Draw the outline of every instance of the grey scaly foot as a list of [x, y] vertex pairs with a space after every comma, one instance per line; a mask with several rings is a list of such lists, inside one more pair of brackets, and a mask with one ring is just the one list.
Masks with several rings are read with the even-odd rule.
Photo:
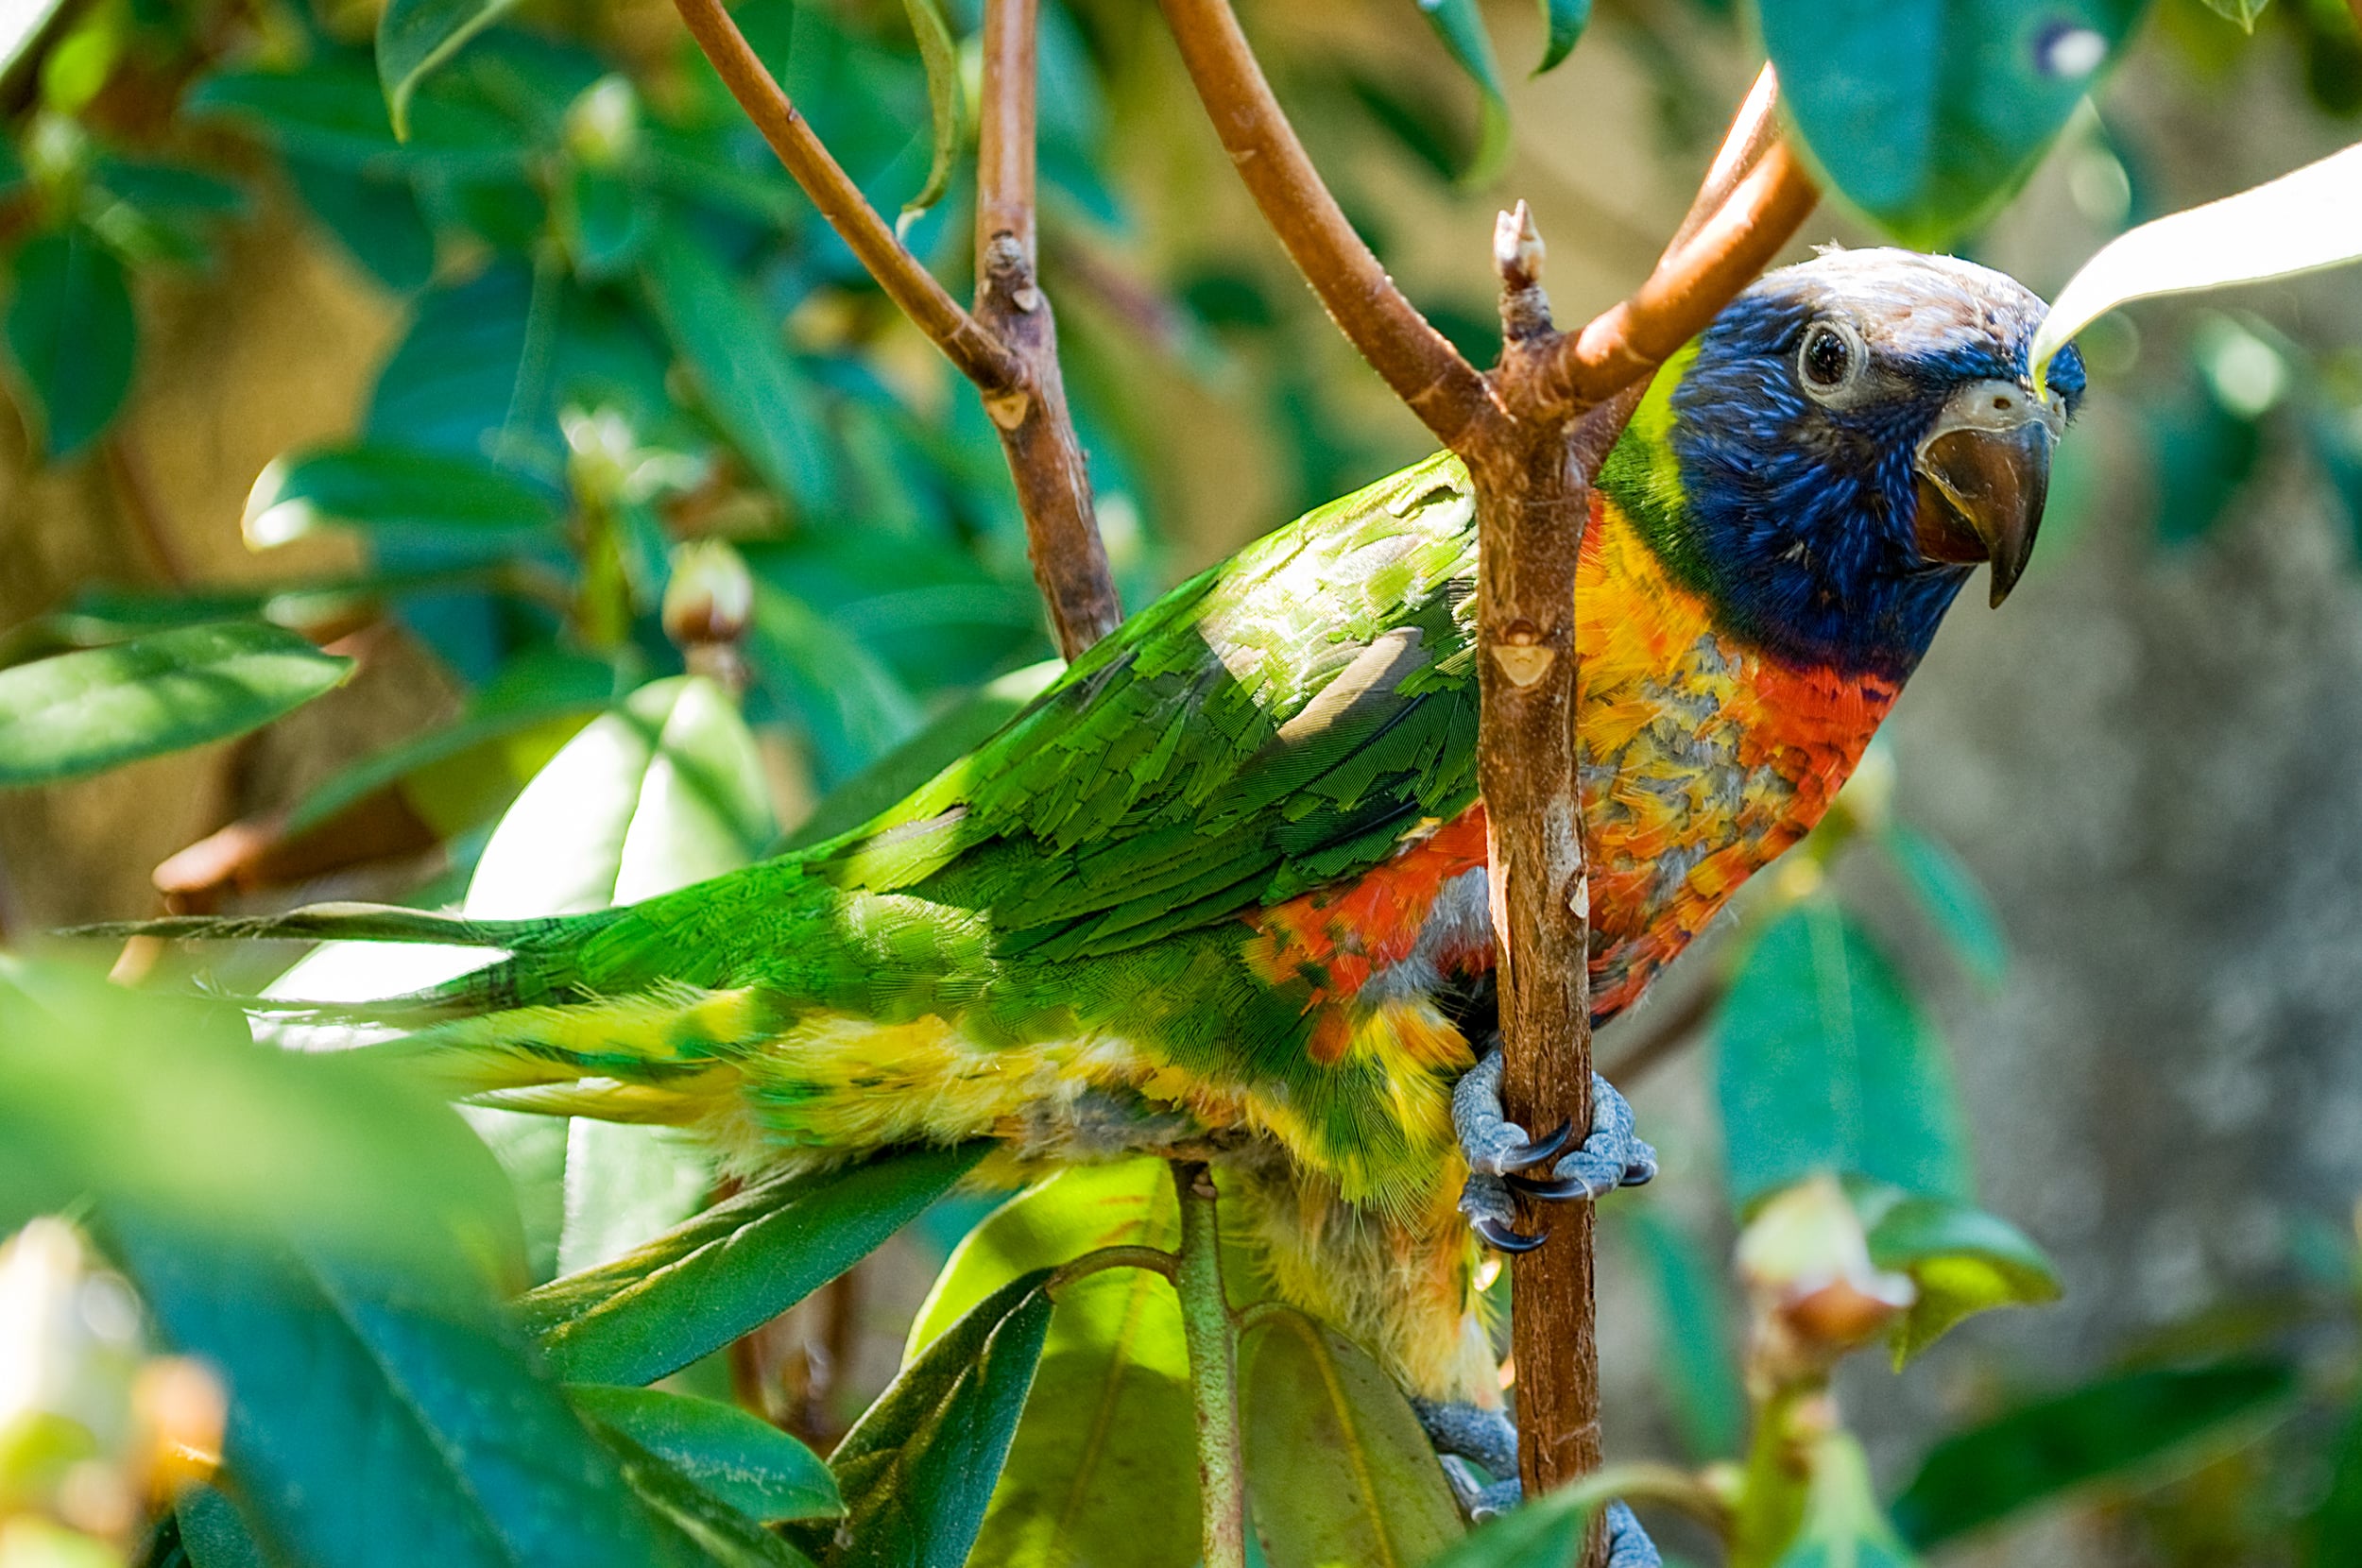
[[[1516, 1507], [1523, 1498], [1517, 1473], [1515, 1427], [1504, 1410], [1467, 1404], [1412, 1399], [1412, 1408], [1440, 1457], [1459, 1505], [1471, 1523], [1480, 1523]], [[1607, 1568], [1662, 1568], [1658, 1551], [1626, 1504], [1611, 1500], [1604, 1520], [1608, 1540]], [[1466, 1465], [1453, 1460], [1473, 1461], [1489, 1478], [1479, 1482]]]
[[[1642, 1185], [1656, 1175], [1655, 1150], [1635, 1135], [1634, 1116], [1626, 1099], [1597, 1073], [1592, 1076], [1592, 1121], [1583, 1144], [1560, 1157], [1571, 1138], [1570, 1123], [1537, 1140], [1506, 1116], [1499, 1099], [1504, 1062], [1497, 1041], [1455, 1086], [1452, 1108], [1455, 1131], [1471, 1170], [1459, 1205], [1479, 1236], [1498, 1250], [1522, 1253], [1541, 1244], [1545, 1235], [1524, 1236], [1515, 1231], [1517, 1193], [1549, 1201], [1591, 1201], [1620, 1185]], [[1557, 1163], [1545, 1177], [1530, 1173], [1556, 1157]]]

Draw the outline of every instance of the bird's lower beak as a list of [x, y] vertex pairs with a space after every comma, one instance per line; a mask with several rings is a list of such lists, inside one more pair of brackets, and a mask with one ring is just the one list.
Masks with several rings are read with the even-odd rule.
[[1998, 607], [2023, 572], [2041, 520], [2047, 490], [2050, 457], [2062, 419], [2056, 408], [2039, 400], [2022, 383], [1995, 379], [1971, 383], [1954, 394], [1916, 450], [1915, 469], [1920, 480], [1915, 540], [1922, 554], [1931, 560], [1957, 563], [1989, 562], [1991, 569], [1991, 603]]

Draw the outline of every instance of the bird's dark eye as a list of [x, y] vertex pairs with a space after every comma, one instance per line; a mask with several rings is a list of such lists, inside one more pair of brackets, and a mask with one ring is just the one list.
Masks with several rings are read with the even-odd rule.
[[1846, 335], [1833, 326], [1818, 323], [1807, 329], [1799, 352], [1799, 364], [1803, 377], [1811, 387], [1823, 391], [1834, 390], [1845, 383], [1854, 368], [1855, 352]]

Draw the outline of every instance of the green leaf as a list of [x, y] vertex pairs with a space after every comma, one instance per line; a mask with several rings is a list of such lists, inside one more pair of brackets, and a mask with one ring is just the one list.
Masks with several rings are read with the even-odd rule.
[[129, 388], [136, 356], [137, 325], [122, 266], [87, 229], [79, 227], [34, 237], [18, 249], [10, 264], [6, 335], [17, 369], [36, 404], [45, 456], [60, 459], [79, 452], [100, 435], [118, 411]]
[[562, 514], [558, 500], [543, 488], [483, 459], [443, 454], [385, 441], [317, 449], [269, 464], [249, 494], [242, 525], [248, 546], [260, 549], [285, 543], [323, 525], [345, 524], [378, 533], [404, 533], [490, 555], [505, 555], [522, 541], [555, 537]]
[[1965, 1197], [1968, 1184], [1965, 1143], [1943, 1046], [1874, 942], [1828, 898], [1812, 898], [1791, 909], [1766, 929], [1748, 953], [1718, 1016], [1718, 1089], [1732, 1196], [1739, 1206], [1819, 1171], [1851, 1172], [1920, 1193]]
[[431, 731], [365, 758], [329, 777], [290, 810], [283, 830], [292, 837], [322, 826], [365, 800], [388, 789], [397, 791], [406, 806], [433, 829], [447, 837], [477, 826], [506, 808], [523, 787], [605, 704], [564, 693], [552, 693], [544, 704], [519, 710], [470, 713], [446, 728]]
[[2022, 182], [2122, 43], [2144, 7], [2143, 0], [1759, 0], [1757, 10], [1766, 49], [1779, 74], [1784, 103], [1813, 158], [1842, 195], [1913, 248], [1942, 249], [1997, 207]]
[[[228, 1245], [181, 1226], [128, 1222], [116, 1214], [108, 1231], [145, 1299], [176, 1346], [220, 1368], [233, 1394], [224, 1457], [273, 1556], [327, 1568], [382, 1568], [433, 1561], [442, 1568], [513, 1568], [555, 1561], [593, 1568], [690, 1562], [684, 1554], [660, 1550], [658, 1533], [623, 1486], [614, 1459], [591, 1439], [555, 1386], [535, 1372], [484, 1281], [463, 1266], [368, 1263], [299, 1246]], [[397, 1499], [399, 1528], [355, 1527]]]
[[932, 161], [925, 184], [902, 208], [900, 229], [937, 203], [947, 190], [964, 140], [964, 92], [958, 61], [958, 46], [949, 19], [938, 0], [902, 0], [925, 68], [933, 123]]
[[1312, 1568], [1332, 1562], [1423, 1564], [1463, 1534], [1446, 1475], [1405, 1395], [1367, 1355], [1336, 1332], [1292, 1309], [1271, 1306], [1241, 1340], [1241, 1428], [1255, 1526], [1271, 1568]]
[[174, 1507], [182, 1546], [193, 1568], [266, 1568], [265, 1559], [248, 1526], [230, 1498], [213, 1486], [197, 1486], [181, 1494]]
[[1426, 1568], [1565, 1568], [1579, 1561], [1596, 1504], [1588, 1489], [1580, 1484], [1561, 1488], [1485, 1523], [1428, 1563]]
[[482, 104], [456, 98], [420, 98], [410, 107], [407, 145], [395, 139], [378, 83], [362, 60], [339, 55], [317, 60], [296, 72], [233, 71], [214, 74], [198, 82], [182, 100], [186, 112], [233, 119], [251, 128], [282, 150], [342, 167], [385, 173], [427, 165], [447, 176], [491, 177], [517, 172], [530, 147], [519, 127]]
[[2348, 1414], [2333, 1465], [2328, 1488], [2303, 1522], [2302, 1536], [2305, 1550], [2304, 1568], [2344, 1568], [2362, 1559], [2362, 1405], [2358, 1405]]
[[1452, 59], [1474, 83], [1480, 92], [1478, 143], [1467, 168], [1460, 176], [1461, 184], [1471, 187], [1490, 183], [1505, 170], [1511, 147], [1509, 110], [1498, 60], [1476, 0], [1417, 0], [1419, 9]]
[[2209, 9], [2238, 25], [2244, 32], [2252, 33], [2256, 20], [2268, 7], [2269, 0], [2202, 0]]
[[396, 176], [342, 168], [321, 161], [291, 153], [282, 155], [282, 162], [294, 190], [314, 217], [334, 236], [349, 257], [391, 290], [404, 295], [416, 291], [432, 280], [436, 260], [436, 242], [411, 181]]
[[1923, 909], [1947, 939], [1956, 956], [1973, 976], [1989, 986], [1997, 984], [2007, 972], [2007, 946], [1991, 906], [1971, 873], [1943, 844], [1906, 825], [1895, 823], [1881, 835], [1879, 840]]
[[[1073, 1563], [1122, 1563], [1127, 1568], [1190, 1568], [1199, 1559], [1194, 1430], [1182, 1325], [1171, 1285], [1153, 1270], [1113, 1268], [1072, 1282], [1060, 1291], [1028, 1402], [971, 1557], [1000, 1568], [1044, 1568]], [[1108, 1246], [1177, 1246], [1178, 1219], [1169, 1169], [1161, 1159], [1068, 1168], [999, 1208], [958, 1245], [913, 1325], [906, 1362], [914, 1360], [976, 1305], [1013, 1282]]]
[[2146, 1370], [2115, 1374], [2069, 1392], [2028, 1405], [1939, 1441], [1893, 1507], [1894, 1519], [1907, 1539], [1924, 1550], [2096, 1482], [2127, 1479], [2173, 1451], [2247, 1427], [2296, 1391], [2296, 1377], [2290, 1367], [2275, 1361], [2246, 1361], [2192, 1370]]
[[2105, 245], [2062, 287], [2028, 352], [2038, 386], [2052, 356], [2080, 330], [2108, 311], [2133, 300], [2271, 280], [2362, 260], [2362, 145], [2356, 145], [2239, 194], [2140, 225]]
[[1797, 1538], [1779, 1558], [1777, 1568], [1911, 1568], [1915, 1559], [1877, 1505], [1865, 1457], [1857, 1439], [1841, 1429], [1825, 1434], [1813, 1444], [1808, 1462], [1810, 1474], [1802, 1525]]
[[811, 1559], [671, 1463], [614, 1429], [601, 1431], [600, 1440], [619, 1462], [625, 1481], [633, 1492], [670, 1525], [694, 1560], [710, 1568], [811, 1568]]
[[775, 846], [774, 854], [803, 848], [857, 827], [897, 803], [986, 740], [1065, 671], [1064, 661], [1051, 658], [1008, 673], [978, 690], [828, 793], [809, 818]]
[[1917, 1287], [1916, 1301], [1893, 1328], [1892, 1342], [1896, 1367], [1904, 1365], [1964, 1318], [1991, 1308], [2055, 1301], [2062, 1291], [2050, 1260], [2032, 1241], [2006, 1220], [1942, 1197], [1906, 1197], [1891, 1188], [1870, 1195], [1856, 1189], [1851, 1195], [1866, 1228], [1872, 1263], [1881, 1270], [1908, 1274]]
[[956, 1183], [984, 1156], [984, 1144], [893, 1155], [818, 1175], [775, 1177], [705, 1211], [614, 1262], [562, 1278], [527, 1294], [520, 1304], [525, 1322], [539, 1336], [551, 1364], [571, 1380], [641, 1384], [678, 1370], [772, 1318], [847, 1269]]
[[749, 1412], [718, 1401], [653, 1389], [602, 1385], [575, 1385], [567, 1390], [575, 1406], [600, 1426], [621, 1434], [732, 1508], [758, 1522], [834, 1518], [844, 1511], [834, 1479], [823, 1461], [800, 1441]]
[[561, 234], [579, 276], [589, 281], [606, 281], [626, 272], [640, 259], [654, 225], [653, 204], [644, 187], [626, 171], [570, 162], [565, 168], [555, 210]]
[[818, 396], [788, 349], [779, 321], [765, 315], [699, 235], [677, 224], [664, 228], [643, 258], [642, 273], [652, 305], [712, 417], [767, 485], [800, 510], [824, 515], [839, 502], [837, 478]]
[[1548, 37], [1545, 54], [1534, 75], [1547, 74], [1566, 60], [1580, 40], [1591, 18], [1592, 0], [1539, 0]]
[[910, 736], [919, 725], [918, 705], [889, 668], [833, 619], [812, 605], [768, 582], [757, 580], [750, 648], [764, 681], [785, 698], [806, 724], [825, 776], [853, 771]]
[[32, 784], [86, 775], [130, 761], [246, 733], [341, 684], [352, 668], [351, 660], [324, 655], [296, 634], [262, 622], [228, 622], [166, 631], [116, 646], [73, 652], [0, 671], [0, 787]]
[[389, 0], [379, 16], [375, 48], [379, 80], [396, 137], [408, 137], [410, 103], [420, 80], [500, 16], [512, 0]]
[[967, 1559], [1025, 1406], [1053, 1310], [1044, 1286], [1052, 1271], [1043, 1269], [1020, 1277], [983, 1301], [911, 1362], [848, 1432], [830, 1460], [847, 1508], [830, 1568], [958, 1568]]
[[1649, 1317], [1655, 1341], [1657, 1380], [1686, 1452], [1702, 1462], [1734, 1453], [1743, 1437], [1746, 1406], [1731, 1344], [1731, 1312], [1726, 1297], [1723, 1267], [1709, 1259], [1692, 1236], [1653, 1206], [1617, 1206], [1601, 1220], [1628, 1243], [1627, 1251], [1638, 1263], [1653, 1308]]

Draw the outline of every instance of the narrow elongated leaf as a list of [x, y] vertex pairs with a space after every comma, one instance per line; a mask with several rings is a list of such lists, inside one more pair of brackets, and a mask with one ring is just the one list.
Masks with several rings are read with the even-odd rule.
[[1814, 159], [1843, 196], [1913, 247], [1939, 250], [1991, 212], [2019, 185], [2114, 56], [2144, 8], [2142, 0], [1760, 0], [1757, 9], [1766, 48], [1780, 76], [1783, 101]]
[[911, 1362], [849, 1431], [830, 1459], [847, 1509], [833, 1568], [959, 1568], [967, 1561], [1020, 1418], [1050, 1325], [1053, 1305], [1044, 1287], [1050, 1270], [1024, 1274], [979, 1304]]
[[1740, 1206], [1820, 1170], [1864, 1175], [1913, 1192], [1965, 1197], [1967, 1174], [1965, 1141], [1942, 1042], [1870, 937], [1827, 898], [1814, 898], [1793, 908], [1764, 931], [1747, 956], [1718, 1017], [1718, 1087], [1733, 1200]]
[[499, 17], [512, 0], [389, 0], [379, 15], [375, 50], [379, 79], [396, 137], [407, 138], [410, 100], [422, 78]]
[[559, 1372], [574, 1381], [641, 1384], [678, 1370], [770, 1319], [844, 1271], [950, 1187], [982, 1158], [985, 1145], [903, 1153], [814, 1176], [775, 1178], [748, 1188], [609, 1264], [560, 1279], [526, 1294], [520, 1304], [524, 1320]]
[[838, 500], [837, 480], [816, 393], [788, 350], [778, 320], [766, 317], [701, 236], [676, 224], [658, 231], [642, 265], [649, 299], [711, 415], [766, 483], [799, 507], [824, 513]]
[[111, 420], [128, 391], [136, 356], [137, 325], [122, 266], [88, 230], [77, 226], [65, 231], [36, 236], [19, 248], [10, 262], [6, 332], [16, 368], [37, 405], [44, 454], [53, 458], [70, 456], [89, 445]]
[[1466, 169], [1459, 176], [1461, 184], [1473, 186], [1489, 183], [1505, 170], [1511, 145], [1508, 104], [1498, 60], [1476, 0], [1417, 0], [1419, 8], [1449, 55], [1479, 89], [1479, 128], [1476, 146]]
[[2266, 281], [2362, 260], [2362, 145], [2355, 145], [2245, 192], [2146, 223], [2115, 238], [2095, 254], [2061, 289], [2028, 352], [2037, 385], [2058, 349], [2105, 312], [2132, 300]]
[[1906, 1197], [1891, 1188], [1869, 1194], [1857, 1187], [1850, 1194], [1865, 1225], [1872, 1262], [1879, 1269], [1909, 1275], [1917, 1289], [1914, 1303], [1894, 1326], [1891, 1340], [1896, 1366], [1901, 1367], [1963, 1319], [1982, 1310], [2057, 1300], [2062, 1290], [2052, 1263], [2031, 1240], [2001, 1219], [1943, 1197]]
[[601, 1440], [619, 1461], [625, 1485], [665, 1524], [696, 1562], [717, 1568], [811, 1568], [810, 1559], [675, 1466], [611, 1427], [601, 1432]]
[[947, 190], [964, 138], [964, 90], [959, 71], [957, 41], [939, 0], [902, 0], [926, 72], [933, 125], [932, 162], [924, 187], [902, 207], [900, 228], [936, 204]]
[[1548, 40], [1544, 56], [1534, 74], [1543, 75], [1553, 69], [1570, 54], [1587, 26], [1592, 12], [1592, 0], [1540, 0]]
[[490, 555], [504, 555], [521, 541], [553, 537], [562, 515], [560, 500], [546, 488], [482, 459], [450, 455], [387, 442], [368, 442], [318, 449], [275, 461], [265, 469], [248, 497], [242, 527], [249, 544], [260, 549], [286, 542], [325, 524], [348, 524], [374, 532], [405, 531]]
[[1410, 1567], [1427, 1562], [1463, 1535], [1459, 1515], [1439, 1460], [1403, 1393], [1365, 1353], [1333, 1331], [1291, 1309], [1268, 1309], [1240, 1345], [1241, 1424], [1256, 1530], [1272, 1568], [1313, 1568], [1339, 1562]]
[[576, 1408], [603, 1427], [623, 1435], [737, 1510], [759, 1522], [831, 1518], [844, 1511], [834, 1478], [819, 1457], [791, 1436], [745, 1410], [717, 1401], [653, 1389], [600, 1385], [576, 1385], [567, 1390]]
[[333, 689], [350, 675], [352, 661], [322, 654], [297, 634], [262, 622], [231, 622], [170, 630], [120, 645], [69, 653], [0, 671], [0, 788], [80, 776], [134, 760], [246, 733]]
[[1879, 840], [1923, 909], [1950, 942], [1956, 955], [1972, 975], [1988, 985], [1997, 984], [2005, 975], [2008, 959], [2006, 945], [1992, 907], [1972, 875], [1946, 846], [1926, 834], [1900, 823], [1890, 826]]
[[2149, 1370], [2121, 1373], [2015, 1409], [1938, 1442], [1893, 1507], [1894, 1519], [1906, 1538], [1922, 1549], [1934, 1546], [2091, 1483], [2126, 1478], [2184, 1445], [2224, 1437], [2284, 1401], [2296, 1388], [2292, 1370], [2280, 1362], [2251, 1361], [2191, 1370]]
[[[1117, 1268], [1073, 1282], [1060, 1291], [1030, 1397], [971, 1556], [997, 1568], [1190, 1568], [1199, 1559], [1194, 1434], [1182, 1325], [1171, 1285], [1155, 1271]], [[1148, 1159], [1067, 1170], [999, 1208], [959, 1244], [914, 1324], [906, 1361], [913, 1361], [975, 1305], [1018, 1278], [1113, 1245], [1172, 1247], [1178, 1242], [1178, 1216], [1165, 1162]]]
[[1731, 1340], [1732, 1320], [1723, 1281], [1724, 1266], [1709, 1260], [1692, 1236], [1653, 1207], [1633, 1206], [1602, 1212], [1602, 1223], [1628, 1242], [1627, 1252], [1637, 1260], [1653, 1305], [1650, 1318], [1656, 1338], [1656, 1372], [1676, 1430], [1690, 1457], [1703, 1462], [1733, 1453], [1743, 1436], [1746, 1406]]
[[548, 1562], [623, 1568], [692, 1559], [662, 1549], [660, 1537], [623, 1487], [615, 1462], [590, 1436], [555, 1386], [536, 1375], [483, 1282], [463, 1268], [372, 1265], [295, 1247], [234, 1246], [179, 1228], [116, 1219], [110, 1233], [145, 1299], [174, 1343], [221, 1368], [233, 1393], [224, 1454], [274, 1555], [327, 1568], [385, 1568], [428, 1561], [453, 1568], [515, 1568]]

